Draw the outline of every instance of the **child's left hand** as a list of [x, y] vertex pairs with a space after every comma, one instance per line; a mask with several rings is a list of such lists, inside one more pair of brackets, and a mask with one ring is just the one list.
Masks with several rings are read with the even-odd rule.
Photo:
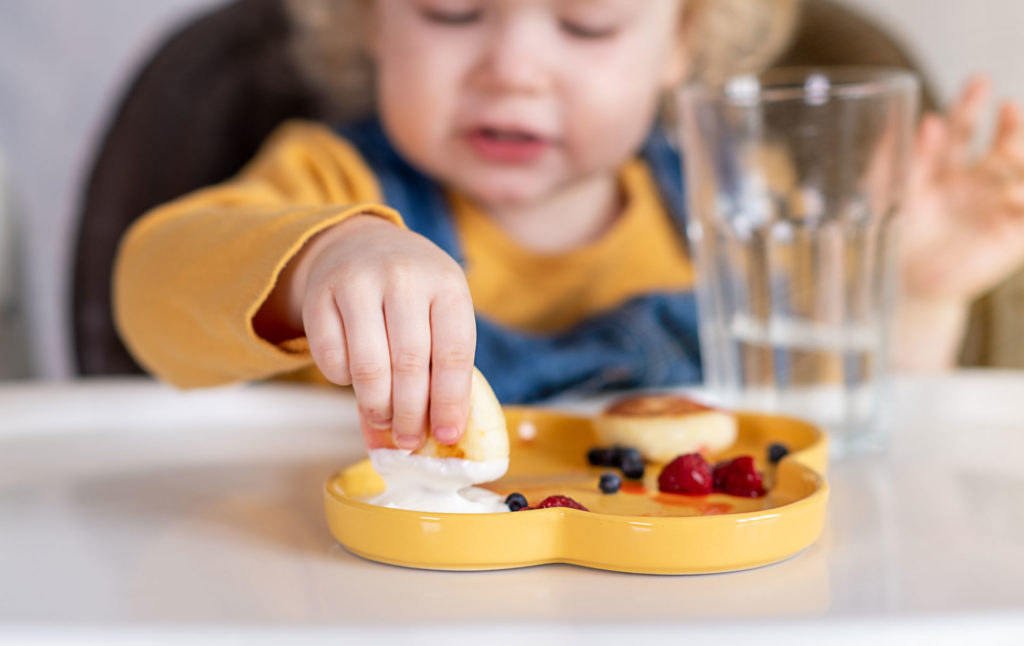
[[925, 117], [920, 126], [905, 206], [900, 215], [901, 241], [900, 265], [905, 299], [917, 302], [956, 303], [964, 306], [998, 284], [1024, 262], [1024, 133], [1020, 108], [1010, 100], [1001, 104], [993, 140], [987, 150], [979, 156], [972, 151], [980, 116], [989, 103], [992, 85], [987, 77], [976, 77], [968, 82], [960, 98], [946, 117], [932, 114]]

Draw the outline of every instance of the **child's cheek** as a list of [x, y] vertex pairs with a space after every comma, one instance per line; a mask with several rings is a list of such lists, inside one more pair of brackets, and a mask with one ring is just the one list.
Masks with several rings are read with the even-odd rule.
[[619, 85], [613, 82], [599, 81], [586, 88], [579, 88], [575, 101], [568, 106], [571, 113], [566, 115], [567, 135], [571, 148], [577, 152], [577, 156], [599, 167], [610, 168], [623, 163], [638, 148], [652, 126], [657, 102], [657, 91], [649, 87], [641, 88], [632, 82]]

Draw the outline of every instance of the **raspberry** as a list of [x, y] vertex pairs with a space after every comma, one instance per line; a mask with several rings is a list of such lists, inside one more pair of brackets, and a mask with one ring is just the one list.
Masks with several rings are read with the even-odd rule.
[[712, 468], [699, 452], [679, 456], [663, 468], [658, 479], [659, 490], [663, 492], [693, 495], [705, 495], [712, 492]]
[[741, 456], [728, 461], [716, 464], [713, 470], [713, 487], [715, 491], [735, 496], [755, 498], [766, 494], [763, 486], [762, 475], [755, 469], [753, 457], [749, 456]]
[[566, 507], [583, 511], [590, 511], [579, 503], [571, 498], [561, 495], [553, 495], [546, 498], [530, 509], [539, 509], [555, 507]]

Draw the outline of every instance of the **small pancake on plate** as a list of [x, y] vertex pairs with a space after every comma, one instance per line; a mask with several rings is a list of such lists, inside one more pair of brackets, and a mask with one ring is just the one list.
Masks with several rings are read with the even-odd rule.
[[597, 440], [604, 445], [621, 445], [637, 448], [649, 462], [666, 463], [680, 455], [691, 453], [715, 454], [731, 446], [737, 438], [737, 422], [732, 414], [706, 405], [684, 396], [668, 394], [631, 395], [614, 402], [593, 420]]

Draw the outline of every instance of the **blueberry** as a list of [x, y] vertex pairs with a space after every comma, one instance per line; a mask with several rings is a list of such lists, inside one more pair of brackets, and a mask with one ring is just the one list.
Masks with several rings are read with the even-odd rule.
[[771, 464], [776, 464], [787, 455], [789, 454], [789, 450], [786, 445], [779, 443], [771, 443], [768, 448], [768, 459]]
[[643, 478], [645, 467], [642, 455], [638, 452], [624, 453], [620, 464], [620, 468], [625, 477], [634, 480], [638, 480]]
[[622, 481], [619, 475], [613, 472], [609, 472], [601, 475], [599, 483], [599, 487], [602, 492], [606, 494], [613, 494], [618, 492], [621, 487]]
[[643, 463], [643, 457], [641, 452], [635, 448], [623, 446], [616, 446], [615, 449], [617, 453], [617, 461], [615, 466], [620, 466], [628, 461], [638, 462]]
[[589, 449], [587, 456], [588, 462], [594, 466], [617, 466], [618, 462], [618, 452], [615, 448], [599, 447]]
[[524, 495], [520, 493], [510, 493], [507, 497], [505, 501], [510, 510], [514, 512], [528, 507], [528, 502]]

